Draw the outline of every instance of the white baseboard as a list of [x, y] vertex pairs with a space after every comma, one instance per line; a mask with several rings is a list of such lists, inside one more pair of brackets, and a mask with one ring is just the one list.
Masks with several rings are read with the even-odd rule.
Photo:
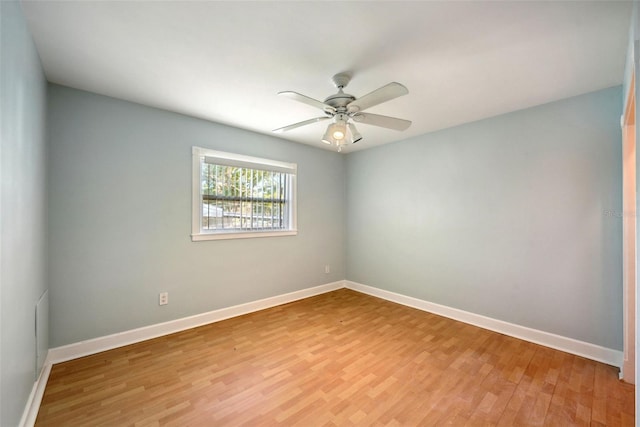
[[47, 360], [49, 364], [62, 362], [173, 333], [261, 310], [339, 289], [343, 287], [456, 320], [476, 326], [601, 362], [618, 367], [623, 365], [623, 351], [616, 350], [499, 320], [377, 288], [347, 280], [342, 280], [285, 294], [162, 323], [135, 329], [55, 348], [49, 350]]
[[51, 370], [52, 364], [48, 359], [48, 353], [46, 358], [43, 367], [38, 378], [34, 384], [31, 392], [27, 401], [27, 403], [19, 424], [20, 427], [33, 427], [35, 423], [46, 386]]
[[344, 287], [344, 280], [330, 283], [285, 294], [208, 312], [175, 320], [139, 328], [50, 349], [48, 354], [50, 363], [58, 363], [90, 355], [131, 344], [197, 327], [291, 302], [339, 289]]
[[434, 303], [392, 292], [354, 282], [345, 280], [345, 287], [360, 292], [424, 311], [439, 315], [527, 341], [618, 367], [622, 367], [623, 357], [622, 351], [611, 349], [593, 344], [522, 326]]

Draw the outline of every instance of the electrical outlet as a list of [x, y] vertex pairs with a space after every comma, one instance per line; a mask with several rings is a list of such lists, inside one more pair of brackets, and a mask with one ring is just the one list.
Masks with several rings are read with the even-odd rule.
[[159, 295], [159, 305], [164, 305], [168, 304], [169, 301], [168, 292], [161, 292]]
[[331, 272], [330, 265], [328, 264], [326, 265], [325, 266], [325, 273], [328, 274]]

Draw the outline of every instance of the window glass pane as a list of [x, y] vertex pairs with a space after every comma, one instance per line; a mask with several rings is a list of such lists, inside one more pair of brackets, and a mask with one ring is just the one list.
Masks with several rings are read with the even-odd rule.
[[273, 230], [286, 229], [287, 197], [287, 182], [290, 178], [290, 174], [268, 170], [252, 169], [243, 167], [219, 165], [203, 162], [201, 175], [202, 199], [202, 229], [210, 231], [221, 230]]

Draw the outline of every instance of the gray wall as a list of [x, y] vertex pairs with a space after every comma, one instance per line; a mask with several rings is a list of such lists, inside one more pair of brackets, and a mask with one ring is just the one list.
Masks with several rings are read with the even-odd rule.
[[[56, 85], [49, 85], [50, 155], [50, 338], [54, 347], [332, 282], [345, 278], [345, 158], [339, 154], [210, 122]], [[298, 236], [191, 242], [191, 148], [195, 146], [290, 162], [298, 163]], [[169, 291], [169, 305], [159, 306], [157, 300], [159, 291]], [[324, 274], [324, 264], [331, 264], [331, 274]]]
[[621, 87], [617, 87], [444, 130], [347, 156], [347, 230], [347, 279], [494, 318], [615, 349], [622, 349], [622, 302], [621, 199]]
[[36, 302], [46, 289], [46, 181], [46, 126], [45, 113], [46, 83], [36, 51], [26, 27], [20, 5], [14, 1], [0, 1], [1, 54], [0, 119], [0, 348], [0, 426], [14, 426], [18, 423], [35, 380], [36, 362], [36, 350], [34, 314]]

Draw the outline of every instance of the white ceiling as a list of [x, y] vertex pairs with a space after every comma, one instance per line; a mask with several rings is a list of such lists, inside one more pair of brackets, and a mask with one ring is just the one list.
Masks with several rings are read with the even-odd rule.
[[[321, 111], [275, 94], [288, 89], [321, 100], [335, 92], [330, 76], [345, 70], [354, 75], [346, 91], [359, 97], [393, 80], [406, 85], [410, 94], [367, 110], [414, 121], [404, 133], [363, 124], [357, 125], [365, 139], [342, 152], [349, 152], [399, 140], [424, 133], [620, 84], [622, 80], [632, 2], [556, 1], [411, 1], [332, 2], [328, 1], [189, 2], [181, 1], [23, 1], [23, 5], [48, 81], [268, 134], [275, 128], [322, 115]], [[285, 139], [335, 150], [319, 141], [327, 124], [323, 121], [282, 134]]]

